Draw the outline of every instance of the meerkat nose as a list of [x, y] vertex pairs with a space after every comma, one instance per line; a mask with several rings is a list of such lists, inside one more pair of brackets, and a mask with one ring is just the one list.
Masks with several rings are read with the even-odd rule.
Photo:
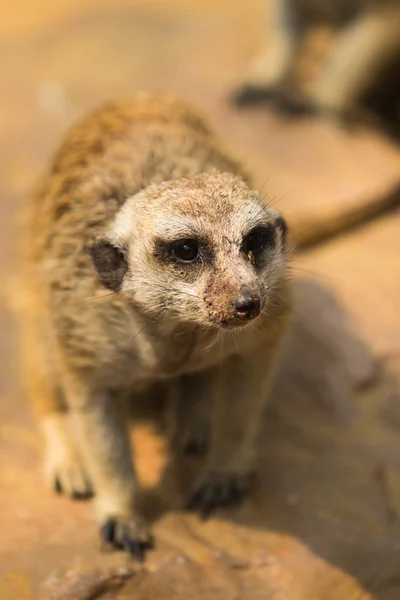
[[249, 290], [242, 290], [242, 292], [235, 302], [236, 316], [241, 319], [253, 319], [260, 314], [261, 305], [259, 296]]

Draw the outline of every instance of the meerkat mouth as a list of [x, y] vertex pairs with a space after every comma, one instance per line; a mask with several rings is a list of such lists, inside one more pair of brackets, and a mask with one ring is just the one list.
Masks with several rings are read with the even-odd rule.
[[234, 320], [227, 320], [219, 322], [218, 325], [221, 328], [225, 330], [236, 330], [243, 329], [247, 326], [249, 325], [257, 319], [257, 315], [251, 319], [247, 318], [238, 318]]

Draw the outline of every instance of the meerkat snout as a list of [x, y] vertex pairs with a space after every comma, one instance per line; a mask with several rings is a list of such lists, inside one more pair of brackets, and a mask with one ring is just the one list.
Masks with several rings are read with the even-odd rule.
[[262, 281], [258, 277], [253, 284], [242, 285], [236, 281], [236, 269], [233, 270], [219, 279], [213, 277], [208, 281], [207, 288], [204, 299], [211, 322], [224, 329], [242, 327], [249, 322], [259, 316], [265, 303], [265, 287]]
[[259, 295], [254, 293], [250, 290], [244, 287], [241, 291], [241, 295], [237, 299], [235, 303], [236, 314], [239, 319], [244, 320], [250, 320], [256, 318], [260, 314], [261, 306], [261, 301]]

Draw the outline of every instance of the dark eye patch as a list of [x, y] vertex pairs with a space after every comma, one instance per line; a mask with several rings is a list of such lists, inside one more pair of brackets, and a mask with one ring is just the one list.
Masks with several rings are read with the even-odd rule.
[[279, 216], [276, 220], [276, 224], [278, 228], [281, 232], [282, 238], [283, 243], [285, 243], [287, 235], [287, 226], [286, 221], [282, 218], [284, 217]]
[[260, 255], [267, 250], [275, 245], [275, 228], [272, 226], [261, 226], [254, 229], [247, 234], [243, 241], [243, 250], [246, 255], [250, 253], [255, 257]]

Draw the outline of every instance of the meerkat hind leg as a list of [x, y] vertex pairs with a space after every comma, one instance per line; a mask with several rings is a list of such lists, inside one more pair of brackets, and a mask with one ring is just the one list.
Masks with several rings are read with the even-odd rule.
[[251, 397], [253, 390], [247, 384], [248, 374], [241, 359], [230, 359], [216, 370], [212, 386], [214, 391], [212, 421], [211, 444], [206, 464], [195, 483], [186, 506], [187, 510], [198, 510], [205, 519], [214, 509], [239, 503], [244, 496], [248, 489], [253, 465], [253, 434], [251, 430], [255, 427], [255, 417], [253, 407], [259, 403], [255, 396]]
[[201, 374], [185, 375], [170, 384], [167, 397], [167, 422], [168, 434], [173, 447], [188, 453], [200, 453], [206, 450], [209, 442], [211, 402], [208, 388], [209, 380], [207, 373], [199, 373]]
[[188, 510], [197, 510], [206, 518], [214, 509], [239, 503], [247, 493], [254, 470], [257, 454], [258, 435], [261, 428], [263, 414], [280, 356], [283, 327], [277, 323], [277, 329], [273, 334], [269, 344], [252, 352], [247, 356], [233, 357], [217, 369], [213, 382], [214, 392], [212, 418], [211, 446], [206, 464], [192, 490], [187, 506]]

